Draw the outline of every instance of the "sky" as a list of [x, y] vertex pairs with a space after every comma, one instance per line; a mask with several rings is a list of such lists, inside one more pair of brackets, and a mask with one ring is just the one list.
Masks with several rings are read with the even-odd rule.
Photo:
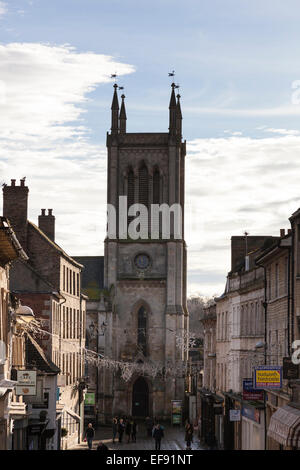
[[168, 72], [175, 70], [175, 83], [180, 85], [183, 119], [183, 133], [187, 143], [186, 170], [186, 237], [188, 248], [188, 293], [209, 296], [222, 294], [230, 264], [230, 237], [248, 232], [252, 235], [278, 235], [281, 228], [289, 228], [288, 218], [300, 205], [299, 183], [300, 165], [300, 10], [298, 0], [187, 0], [183, 2], [176, 0], [7, 0], [0, 3], [0, 184], [25, 177], [29, 189], [29, 219], [36, 223], [41, 208], [52, 208], [56, 219], [56, 242], [72, 255], [102, 255], [105, 232], [106, 208], [106, 133], [110, 127], [110, 109], [113, 89], [110, 75], [116, 73], [126, 96], [127, 128], [129, 132], [166, 132], [168, 128], [168, 107], [171, 87]]

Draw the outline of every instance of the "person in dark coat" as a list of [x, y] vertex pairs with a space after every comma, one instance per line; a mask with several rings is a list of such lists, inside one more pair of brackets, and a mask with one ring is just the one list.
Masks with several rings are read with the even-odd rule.
[[153, 422], [153, 420], [149, 417], [147, 417], [145, 421], [146, 428], [147, 432], [147, 436], [150, 437], [152, 436]]
[[186, 446], [186, 450], [191, 450], [191, 444], [193, 440], [193, 432], [194, 432], [192, 424], [191, 424], [188, 422], [187, 421], [185, 428], [185, 436]]
[[101, 441], [98, 443], [97, 450], [98, 451], [107, 452], [109, 450], [107, 446]]
[[113, 442], [114, 444], [115, 442], [116, 436], [118, 432], [118, 418], [116, 417], [114, 417], [112, 423]]
[[95, 433], [95, 431], [92, 425], [92, 423], [89, 423], [85, 433], [85, 439], [83, 440], [86, 440], [88, 444], [88, 449], [91, 450], [92, 450], [92, 444]]
[[125, 432], [127, 436], [127, 443], [131, 442], [130, 441], [131, 434], [132, 430], [131, 420], [129, 419], [127, 419], [125, 427]]
[[132, 442], [136, 442], [137, 426], [137, 424], [135, 420], [132, 420], [131, 425], [131, 436]]
[[161, 448], [161, 440], [163, 436], [164, 438], [164, 431], [162, 427], [161, 427], [159, 423], [154, 427], [153, 432], [153, 437], [155, 440], [155, 450], [160, 450]]
[[119, 420], [118, 429], [119, 439], [119, 443], [122, 443], [122, 439], [125, 428], [124, 420], [122, 418]]

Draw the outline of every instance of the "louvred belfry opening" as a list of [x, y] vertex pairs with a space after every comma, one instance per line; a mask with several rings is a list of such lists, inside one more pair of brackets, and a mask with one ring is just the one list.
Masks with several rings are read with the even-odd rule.
[[153, 203], [155, 204], [159, 204], [160, 202], [160, 177], [159, 170], [156, 168], [153, 175]]
[[139, 204], [144, 204], [147, 208], [149, 205], [149, 185], [148, 172], [147, 168], [144, 163], [143, 165], [139, 171]]

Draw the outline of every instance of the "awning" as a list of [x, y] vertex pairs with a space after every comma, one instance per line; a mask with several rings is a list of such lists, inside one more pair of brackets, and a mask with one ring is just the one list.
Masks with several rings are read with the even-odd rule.
[[267, 435], [282, 445], [287, 447], [291, 447], [300, 448], [300, 410], [287, 405], [278, 409], [271, 417], [270, 423]]
[[63, 411], [67, 412], [68, 414], [78, 421], [82, 420], [81, 419], [80, 416], [75, 413], [74, 411], [69, 408], [65, 407]]

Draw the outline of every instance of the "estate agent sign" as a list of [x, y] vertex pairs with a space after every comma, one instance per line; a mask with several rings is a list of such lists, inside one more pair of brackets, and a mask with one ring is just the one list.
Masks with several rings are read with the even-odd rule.
[[260, 366], [254, 368], [254, 389], [282, 389], [282, 366]]

